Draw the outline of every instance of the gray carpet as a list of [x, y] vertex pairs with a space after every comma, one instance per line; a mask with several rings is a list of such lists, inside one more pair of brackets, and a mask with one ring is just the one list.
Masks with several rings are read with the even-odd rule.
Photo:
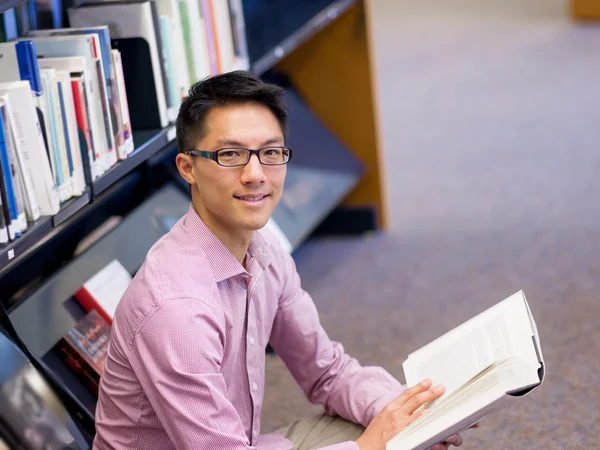
[[[480, 311], [520, 289], [524, 289], [537, 322], [548, 370], [547, 382], [520, 403], [485, 420], [480, 430], [468, 431], [463, 449], [567, 449], [600, 448], [600, 178], [600, 24], [575, 25], [566, 17], [564, 3], [554, 0], [488, 2], [459, 0], [453, 2], [374, 0], [377, 58], [392, 226], [389, 232], [358, 238], [313, 239], [295, 255], [304, 286], [313, 295], [328, 333], [365, 364], [382, 365], [404, 382], [401, 365], [406, 355]], [[274, 357], [267, 364], [267, 392], [263, 415], [263, 430], [267, 432], [298, 418], [320, 410], [305, 400], [281, 361]]]

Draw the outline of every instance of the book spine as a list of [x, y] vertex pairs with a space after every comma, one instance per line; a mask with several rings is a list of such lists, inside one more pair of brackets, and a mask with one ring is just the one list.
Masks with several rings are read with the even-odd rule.
[[84, 286], [77, 291], [74, 295], [75, 298], [80, 304], [87, 313], [94, 310], [105, 320], [108, 325], [112, 325], [112, 318], [107, 312], [96, 300], [89, 290]]
[[128, 102], [127, 97], [124, 73], [122, 64], [121, 53], [117, 50], [112, 50], [113, 64], [115, 72], [115, 77], [117, 86], [118, 100], [121, 111], [122, 126], [124, 134], [125, 144], [125, 150], [127, 155], [134, 151], [133, 135], [132, 134]]
[[24, 232], [27, 228], [27, 219], [25, 211], [25, 200], [24, 187], [21, 173], [16, 155], [12, 134], [8, 120], [7, 107], [8, 100], [7, 96], [3, 95], [5, 102], [4, 104], [0, 106], [1, 111], [0, 113], [3, 123], [6, 150], [8, 155], [9, 165], [9, 170], [11, 174], [13, 186], [14, 190], [18, 216], [18, 223], [21, 232]]
[[21, 233], [19, 222], [18, 212], [15, 195], [13, 180], [10, 168], [10, 163], [5, 143], [4, 126], [1, 114], [0, 117], [0, 161], [4, 182], [4, 188], [6, 193], [8, 210], [10, 216], [9, 235], [12, 240], [20, 237]]
[[15, 45], [19, 67], [20, 76], [22, 80], [26, 80], [30, 82], [32, 92], [37, 96], [41, 95], [42, 91], [42, 86], [37, 62], [37, 58], [34, 41], [18, 41]]
[[91, 184], [97, 177], [97, 172], [94, 165], [94, 156], [91, 144], [91, 138], [89, 125], [87, 115], [85, 111], [85, 93], [82, 79], [78, 77], [71, 81], [71, 85], [73, 93], [73, 100], [81, 152], [83, 163], [86, 184]]

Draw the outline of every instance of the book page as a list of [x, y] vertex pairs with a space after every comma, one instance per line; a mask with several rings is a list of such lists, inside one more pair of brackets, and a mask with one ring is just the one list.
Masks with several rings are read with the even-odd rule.
[[445, 394], [429, 406], [448, 396], [481, 371], [496, 361], [512, 356], [518, 357], [535, 367], [539, 367], [539, 362], [532, 339], [533, 333], [523, 294], [519, 292], [494, 306], [412, 354], [403, 365], [408, 386], [412, 386], [428, 376], [433, 380], [434, 385], [442, 384], [446, 386]]

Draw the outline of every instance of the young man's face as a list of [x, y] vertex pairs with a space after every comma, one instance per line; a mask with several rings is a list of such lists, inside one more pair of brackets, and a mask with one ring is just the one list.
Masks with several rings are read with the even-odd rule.
[[[191, 159], [191, 177], [186, 179], [196, 187], [194, 205], [200, 216], [209, 227], [215, 226], [230, 232], [257, 230], [265, 226], [281, 197], [286, 173], [286, 165], [266, 166], [261, 164], [255, 154], [245, 166], [224, 167], [211, 160], [201, 157], [186, 156]], [[275, 116], [266, 106], [252, 104], [244, 104], [213, 108], [207, 115], [205, 123], [205, 136], [196, 143], [196, 150], [214, 151], [226, 147], [242, 147], [250, 149], [257, 149], [267, 146], [284, 146], [283, 133]]]

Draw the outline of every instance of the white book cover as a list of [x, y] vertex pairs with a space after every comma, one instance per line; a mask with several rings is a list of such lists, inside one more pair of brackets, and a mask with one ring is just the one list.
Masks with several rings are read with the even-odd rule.
[[52, 174], [33, 98], [31, 92], [29, 81], [17, 81], [0, 83], [0, 94], [7, 93], [12, 109], [11, 125], [20, 165], [25, 168], [24, 172], [29, 180], [35, 195], [42, 215], [53, 215], [59, 212], [59, 198]]
[[17, 164], [17, 169], [20, 173], [20, 179], [22, 186], [23, 198], [25, 210], [27, 218], [30, 222], [36, 221], [41, 215], [34, 189], [32, 185], [32, 181], [26, 172], [26, 168], [17, 150], [17, 144], [13, 129], [11, 122], [13, 115], [10, 100], [7, 94], [1, 94], [0, 99], [4, 104], [3, 115], [6, 144], [9, 151], [9, 155], [12, 154], [11, 158], [15, 160]]
[[[94, 149], [100, 156], [104, 173], [109, 167], [109, 157], [112, 133], [106, 127], [104, 122], [103, 99], [101, 95], [100, 82], [94, 56], [94, 43], [91, 35], [70, 35], [66, 36], [38, 37], [28, 37], [36, 43], [38, 58], [55, 57], [65, 57], [80, 56], [85, 58], [87, 82], [85, 83], [90, 110], [90, 116]], [[107, 98], [105, 98], [106, 108], [108, 108]]]
[[117, 307], [123, 295], [133, 279], [129, 273], [117, 259], [114, 259], [102, 269], [84, 283], [84, 285], [73, 295], [86, 311], [94, 309], [100, 314], [110, 326]]
[[[64, 57], [42, 58], [38, 60], [38, 65], [40, 69], [47, 69], [52, 68], [58, 71], [64, 71], [72, 74], [76, 73], [81, 75], [85, 83], [89, 78], [84, 57], [74, 56], [76, 57]], [[88, 148], [88, 159], [90, 163], [90, 168], [93, 180], [97, 179], [103, 172], [103, 165], [101, 161], [96, 159], [93, 154], [94, 150], [92, 141], [92, 148]], [[71, 92], [71, 99], [72, 97], [72, 90]]]
[[111, 39], [122, 38], [143, 38], [149, 46], [156, 98], [158, 106], [161, 128], [166, 127], [169, 123], [167, 112], [167, 102], [161, 67], [162, 60], [157, 40], [157, 33], [155, 29], [151, 6], [149, 1], [129, 3], [97, 3], [93, 5], [68, 9], [71, 26], [79, 27], [110, 24]]

